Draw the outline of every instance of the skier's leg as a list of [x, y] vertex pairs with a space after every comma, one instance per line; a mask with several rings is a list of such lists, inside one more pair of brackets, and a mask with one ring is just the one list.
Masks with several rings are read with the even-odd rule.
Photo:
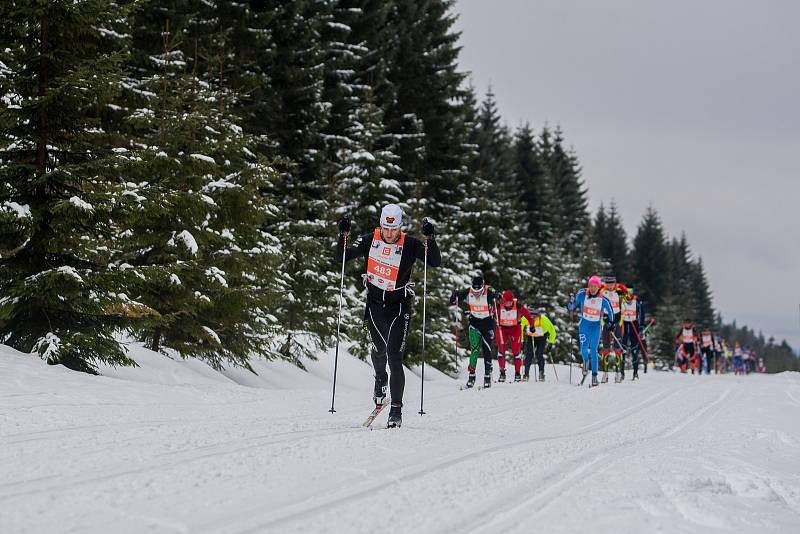
[[470, 357], [468, 371], [470, 374], [474, 374], [476, 369], [478, 356], [481, 350], [482, 338], [478, 329], [471, 325], [469, 327]]
[[609, 355], [611, 351], [610, 343], [611, 339], [609, 326], [610, 325], [606, 324], [602, 326], [600, 334], [600, 341], [602, 348], [601, 352], [602, 358], [601, 366], [604, 373], [608, 372]]
[[506, 344], [508, 341], [505, 335], [505, 332], [502, 331], [502, 327], [498, 327], [497, 336], [496, 334], [498, 355], [497, 357], [499, 365], [499, 369], [503, 372], [505, 371], [505, 358]]
[[532, 363], [534, 351], [533, 344], [534, 346], [534, 338], [526, 335], [525, 340], [523, 344], [523, 352], [525, 353], [524, 364], [524, 376], [529, 376], [530, 368]]
[[515, 378], [520, 377], [522, 364], [521, 351], [521, 340], [520, 338], [521, 334], [519, 328], [513, 328], [515, 329], [510, 329], [511, 345], [512, 352], [514, 360]]
[[544, 352], [547, 340], [547, 339], [544, 335], [539, 337], [533, 338], [534, 340], [536, 351], [536, 358], [539, 371], [540, 375], [544, 373], [545, 362], [544, 361]]
[[587, 332], [587, 337], [591, 359], [592, 372], [593, 376], [597, 376], [598, 372], [598, 360], [597, 356], [601, 333], [601, 329], [599, 325], [590, 328]]
[[377, 399], [385, 396], [388, 379], [387, 366], [387, 342], [388, 324], [384, 318], [384, 309], [380, 306], [374, 306], [370, 305], [367, 310], [367, 320], [370, 342], [371, 340], [371, 356], [373, 367], [375, 374], [374, 395]]
[[618, 322], [614, 328], [615, 330], [616, 340], [614, 343], [614, 348], [616, 356], [616, 370], [624, 376], [625, 366], [625, 362], [624, 355], [620, 346], [618, 342], [622, 335], [622, 330]]
[[494, 357], [494, 350], [492, 344], [494, 340], [494, 329], [488, 329], [481, 332], [481, 344], [483, 353], [485, 372], [485, 376], [491, 376], [492, 372], [492, 364]]
[[387, 355], [390, 372], [390, 385], [391, 399], [393, 406], [402, 406], [402, 402], [405, 382], [403, 360], [408, 333], [410, 328], [411, 306], [410, 299], [396, 305], [387, 307], [387, 313], [392, 319], [389, 325], [387, 351]]
[[588, 370], [589, 360], [591, 353], [591, 346], [589, 342], [588, 332], [588, 328], [581, 326], [579, 328], [579, 337], [580, 351], [582, 359], [582, 367], [584, 370]]

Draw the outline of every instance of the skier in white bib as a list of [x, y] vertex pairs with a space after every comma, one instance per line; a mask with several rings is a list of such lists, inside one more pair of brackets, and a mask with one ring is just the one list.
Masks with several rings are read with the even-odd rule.
[[[432, 267], [439, 267], [441, 263], [441, 254], [434, 238], [435, 230], [434, 225], [426, 219], [421, 227], [425, 238], [421, 240], [401, 231], [403, 220], [403, 210], [396, 204], [388, 204], [382, 209], [379, 227], [372, 232], [360, 236], [345, 252], [345, 261], [361, 258], [366, 260], [366, 272], [364, 278], [367, 289], [367, 304], [365, 313], [372, 347], [371, 356], [375, 372], [374, 403], [382, 405], [385, 401], [388, 381], [391, 399], [388, 427], [400, 427], [402, 419], [401, 411], [405, 381], [403, 360], [410, 323], [414, 294], [411, 288], [410, 279], [413, 265], [416, 260], [424, 260], [427, 246], [427, 264]], [[350, 233], [351, 225], [350, 217], [344, 216], [339, 222], [339, 239], [336, 251], [336, 261], [341, 263], [344, 238]], [[388, 363], [390, 374], [385, 371]]]

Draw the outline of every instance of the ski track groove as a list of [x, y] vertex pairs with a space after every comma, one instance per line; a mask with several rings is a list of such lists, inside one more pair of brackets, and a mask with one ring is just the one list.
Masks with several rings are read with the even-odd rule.
[[[299, 430], [267, 435], [257, 436], [200, 446], [186, 448], [155, 455], [154, 458], [171, 458], [168, 460], [159, 462], [143, 467], [128, 469], [119, 469], [107, 474], [93, 473], [93, 476], [79, 478], [51, 485], [43, 484], [39, 487], [30, 488], [17, 492], [8, 492], [9, 489], [45, 480], [62, 479], [62, 475], [57, 474], [9, 483], [0, 484], [0, 500], [8, 500], [35, 493], [61, 490], [107, 480], [127, 475], [143, 473], [210, 458], [233, 454], [269, 445], [284, 444], [312, 437], [322, 437], [339, 434], [356, 432], [361, 430], [361, 426], [342, 427], [338, 427], [319, 430]], [[265, 439], [271, 440], [236, 448], [202, 454], [192, 454], [202, 450], [220, 449], [232, 443], [239, 443], [243, 441]], [[301, 433], [306, 434], [289, 439], [273, 439], [277, 436], [295, 436]], [[176, 454], [187, 457], [175, 459]]]
[[[559, 496], [577, 484], [608, 469], [610, 465], [601, 465], [600, 469], [593, 471], [589, 470], [612, 456], [620, 454], [620, 448], [626, 452], [636, 450], [644, 444], [654, 440], [666, 439], [678, 433], [720, 405], [731, 392], [732, 388], [728, 387], [712, 403], [704, 405], [686, 418], [671, 426], [644, 437], [630, 439], [619, 443], [610, 444], [591, 454], [588, 460], [577, 457], [572, 459], [567, 465], [576, 465], [565, 473], [563, 464], [557, 469], [552, 470], [533, 484], [526, 482], [526, 487], [545, 487], [532, 495], [503, 508], [498, 508], [494, 502], [489, 509], [492, 513], [488, 514], [486, 508], [472, 519], [490, 516], [491, 518], [467, 530], [459, 530], [468, 534], [477, 534], [483, 532], [505, 532], [512, 526], [519, 524], [519, 516], [524, 511], [529, 519], [540, 514]], [[547, 484], [554, 479], [558, 479], [551, 484]], [[657, 403], [666, 400], [666, 396]], [[686, 390], [688, 385], [679, 390]], [[538, 502], [542, 506], [536, 506]]]
[[798, 399], [792, 394], [790, 390], [786, 389], [788, 390], [784, 390], [789, 398], [795, 405], [800, 406], [800, 399]]
[[[263, 515], [275, 516], [252, 525], [242, 527], [235, 530], [224, 530], [224, 532], [234, 532], [238, 534], [261, 532], [268, 528], [289, 522], [295, 519], [323, 512], [337, 505], [370, 496], [391, 483], [398, 483], [416, 479], [472, 459], [478, 455], [487, 454], [533, 443], [551, 441], [580, 436], [594, 431], [609, 423], [621, 421], [638, 412], [641, 408], [657, 404], [681, 390], [672, 388], [664, 388], [650, 397], [623, 411], [623, 415], [616, 414], [588, 424], [579, 430], [551, 436], [540, 436], [521, 439], [511, 442], [501, 442], [485, 447], [477, 448], [452, 456], [448, 459], [418, 466], [403, 474], [382, 477], [378, 483], [361, 484], [354, 490], [339, 492], [338, 496], [329, 497], [319, 494], [310, 495], [301, 502], [293, 504], [281, 510], [267, 512]], [[239, 511], [235, 516], [215, 520], [206, 524], [193, 526], [192, 532], [220, 532], [226, 525], [230, 525], [243, 515], [249, 518], [257, 516], [262, 507], [256, 509]]]
[[[361, 424], [357, 426], [339, 426], [322, 429], [296, 430], [267, 435], [253, 436], [205, 445], [187, 447], [172, 451], [156, 454], [152, 458], [171, 458], [171, 460], [140, 468], [115, 470], [114, 472], [103, 474], [96, 472], [91, 476], [51, 485], [39, 483], [63, 478], [63, 475], [55, 474], [0, 484], [0, 500], [8, 500], [35, 493], [64, 489], [71, 486], [80, 486], [128, 475], [141, 473], [209, 458], [233, 454], [265, 446], [288, 443], [314, 437], [323, 437], [362, 430]], [[17, 444], [32, 441], [55, 441], [59, 439], [58, 433], [86, 428], [104, 429], [109, 426], [130, 426], [126, 423], [112, 423], [108, 425], [87, 425], [36, 432], [36, 434], [47, 433], [56, 433], [55, 437], [30, 440], [19, 440], [10, 443]], [[228, 445], [264, 438], [272, 440], [227, 450]], [[510, 412], [507, 405], [500, 405], [490, 410], [489, 415], [499, 415]], [[448, 419], [448, 422], [457, 422], [473, 419], [476, 415], [472, 412], [461, 417]], [[101, 454], [114, 446], [114, 445], [85, 451], [85, 454]], [[137, 427], [157, 426], [172, 421], [162, 421], [157, 424], [150, 422], [136, 423]], [[29, 484], [36, 484], [37, 487], [18, 492], [8, 491]], [[558, 396], [556, 391], [552, 391], [540, 400], [546, 401]], [[203, 450], [225, 449], [221, 451], [204, 454], [196, 454]], [[292, 439], [273, 439], [284, 436], [298, 436]], [[187, 455], [187, 458], [172, 459], [177, 455]], [[281, 419], [287, 421], [296, 417], [288, 416]], [[132, 442], [140, 438], [130, 438], [125, 442]], [[205, 419], [197, 419], [192, 422], [205, 422]], [[15, 436], [25, 435], [25, 433], [20, 433]]]

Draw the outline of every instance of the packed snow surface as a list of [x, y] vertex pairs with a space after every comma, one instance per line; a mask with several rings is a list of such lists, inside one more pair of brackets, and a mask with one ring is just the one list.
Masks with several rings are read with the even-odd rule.
[[548, 365], [546, 382], [496, 384], [489, 390], [458, 390], [465, 377], [455, 380], [426, 368], [425, 416], [419, 416], [419, 369], [408, 372], [403, 428], [385, 430], [386, 411], [371, 431], [360, 427], [371, 409], [372, 369], [346, 354], [340, 356], [335, 414], [329, 414], [332, 356], [308, 364], [308, 373], [287, 363], [254, 363], [255, 374], [239, 369], [214, 370], [199, 361], [179, 361], [133, 346], [132, 355], [142, 367], [101, 370], [105, 376], [90, 376], [47, 365], [35, 357], [0, 346], [0, 530], [4, 533], [105, 533], [414, 532], [502, 533], [557, 532], [625, 533], [800, 532], [800, 374], [768, 376], [692, 376], [649, 371], [640, 381], [579, 388], [568, 383], [569, 368], [558, 367], [559, 383]]

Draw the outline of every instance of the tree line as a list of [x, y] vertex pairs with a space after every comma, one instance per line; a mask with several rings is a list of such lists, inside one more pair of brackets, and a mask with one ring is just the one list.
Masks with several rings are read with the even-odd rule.
[[[465, 286], [477, 271], [498, 289], [512, 289], [527, 302], [546, 309], [560, 332], [555, 357], [569, 361], [577, 352], [577, 340], [565, 303], [589, 273], [615, 271], [621, 280], [632, 280], [664, 319], [691, 311], [697, 320], [716, 319], [701, 259], [692, 259], [686, 239], [667, 241], [655, 210], [648, 210], [629, 251], [614, 205], [591, 216], [580, 161], [559, 127], [523, 125], [512, 130], [503, 123], [490, 89], [481, 99], [458, 64], [459, 43], [452, 0], [309, 0], [283, 1], [141, 0], [17, 1], [0, 7], [0, 340], [16, 348], [81, 371], [94, 372], [98, 363], [133, 365], [124, 347], [131, 338], [160, 351], [201, 358], [216, 367], [231, 364], [247, 367], [250, 357], [281, 358], [298, 363], [322, 355], [335, 341], [339, 270], [333, 259], [337, 218], [350, 213], [356, 233], [371, 231], [383, 203], [401, 204], [413, 233], [424, 216], [436, 222], [445, 265], [429, 272], [427, 361], [445, 370], [454, 369], [458, 314], [445, 303], [453, 288]], [[347, 270], [344, 332], [357, 355], [367, 354], [359, 266]], [[421, 359], [418, 329], [409, 341], [408, 363]]]

